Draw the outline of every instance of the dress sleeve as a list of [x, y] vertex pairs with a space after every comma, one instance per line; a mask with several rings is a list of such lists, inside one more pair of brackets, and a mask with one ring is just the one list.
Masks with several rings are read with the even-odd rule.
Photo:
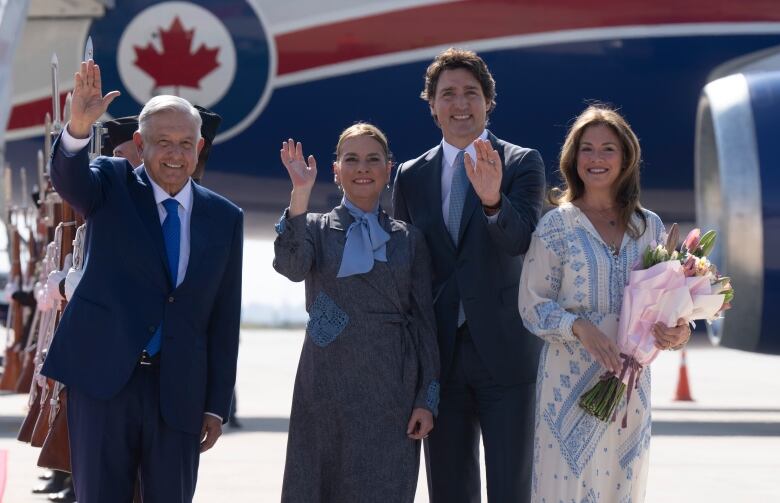
[[277, 237], [274, 242], [274, 248], [275, 254], [273, 264], [275, 270], [294, 282], [299, 282], [304, 280], [314, 265], [315, 249], [314, 240], [310, 228], [309, 221], [314, 219], [317, 215], [309, 214], [303, 214], [290, 218], [288, 208], [276, 226]]
[[417, 353], [421, 376], [420, 384], [414, 404], [414, 408], [424, 408], [428, 410], [436, 417], [438, 410], [440, 386], [439, 381], [440, 364], [431, 286], [432, 281], [431, 264], [431, 259], [423, 234], [412, 227], [411, 236], [415, 252], [412, 267], [412, 276], [411, 301], [413, 322], [416, 326], [417, 336]]
[[658, 243], [662, 243], [666, 238], [666, 230], [664, 225], [662, 221], [658, 215], [652, 212], [648, 211], [648, 220], [651, 224], [654, 229], [654, 240]]
[[562, 217], [554, 210], [544, 217], [533, 235], [529, 249], [525, 257], [520, 283], [519, 298], [519, 310], [525, 327], [535, 335], [550, 343], [559, 343], [577, 340], [572, 333], [572, 326], [577, 316], [567, 311], [557, 303], [563, 276], [563, 268], [565, 264], [566, 243]]

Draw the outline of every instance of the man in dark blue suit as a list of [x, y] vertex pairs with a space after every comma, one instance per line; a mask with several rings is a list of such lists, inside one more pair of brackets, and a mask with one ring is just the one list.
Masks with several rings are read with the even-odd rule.
[[433, 259], [433, 287], [441, 360], [441, 401], [435, 427], [424, 445], [431, 503], [480, 502], [481, 494], [479, 466], [479, 440], [481, 431], [484, 443], [488, 499], [495, 502], [525, 502], [530, 500], [534, 399], [540, 341], [524, 329], [518, 311], [518, 286], [523, 258], [541, 211], [545, 180], [542, 160], [538, 152], [502, 141], [486, 129], [487, 117], [495, 106], [495, 83], [484, 61], [472, 51], [449, 49], [438, 56], [428, 68], [422, 98], [428, 101], [433, 118], [443, 133], [443, 142], [422, 155], [399, 166], [393, 190], [394, 217], [417, 226], [425, 234]]
[[99, 157], [90, 164], [86, 150], [91, 124], [103, 114], [118, 92], [102, 95], [99, 67], [89, 60], [76, 75], [70, 121], [53, 148], [51, 180], [62, 197], [87, 219], [87, 257], [83, 277], [67, 306], [43, 366], [44, 374], [67, 385], [71, 458], [78, 501], [82, 503], [132, 502], [134, 481], [139, 474], [144, 502], [191, 502], [196, 485], [199, 454], [213, 447], [227, 418], [235, 379], [240, 318], [243, 214], [233, 203], [190, 181], [202, 144], [199, 113], [186, 100], [173, 96], [155, 96], [143, 107], [134, 139], [144, 163], [135, 170], [125, 159]]

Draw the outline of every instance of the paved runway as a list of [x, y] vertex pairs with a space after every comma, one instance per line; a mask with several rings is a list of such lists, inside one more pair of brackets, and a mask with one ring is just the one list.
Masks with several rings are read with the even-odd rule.
[[[703, 341], [695, 341], [688, 352], [688, 368], [694, 403], [672, 402], [678, 374], [679, 353], [663, 353], [653, 365], [653, 435], [647, 503], [772, 503], [780, 501], [780, 356], [768, 356], [710, 347]], [[214, 449], [202, 457], [196, 502], [265, 503], [279, 501], [286, 442], [286, 435], [294, 376], [303, 335], [302, 330], [243, 330], [239, 367], [238, 386], [239, 414], [244, 426], [241, 430], [227, 430]], [[34, 467], [38, 451], [15, 440], [16, 432], [24, 414], [25, 396], [0, 395], [0, 449], [8, 452], [8, 469], [4, 503], [34, 503], [48, 500], [29, 493], [39, 471]], [[428, 502], [422, 470], [416, 503]]]

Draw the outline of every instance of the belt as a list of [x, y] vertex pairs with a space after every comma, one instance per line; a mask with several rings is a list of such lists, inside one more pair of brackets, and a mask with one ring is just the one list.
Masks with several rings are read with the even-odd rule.
[[139, 358], [138, 362], [139, 366], [146, 367], [159, 365], [160, 356], [159, 352], [152, 356], [145, 350], [143, 350]]

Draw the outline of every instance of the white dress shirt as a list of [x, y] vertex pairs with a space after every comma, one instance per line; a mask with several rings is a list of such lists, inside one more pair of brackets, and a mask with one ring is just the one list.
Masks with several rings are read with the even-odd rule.
[[[443, 150], [442, 163], [441, 188], [442, 200], [442, 212], [445, 224], [449, 218], [450, 198], [450, 192], [455, 169], [454, 164], [456, 158], [461, 149], [449, 144], [446, 140], [442, 139], [441, 145]], [[476, 162], [476, 150], [472, 142], [467, 145], [464, 151], [469, 154], [472, 162]], [[498, 217], [498, 212], [487, 217], [489, 222], [494, 222]], [[479, 139], [486, 140], [488, 136], [488, 131], [484, 130], [479, 136]]]
[[[193, 202], [193, 195], [191, 178], [175, 196], [171, 196], [149, 177], [153, 190], [161, 226], [168, 213], [162, 202], [172, 197], [179, 202], [178, 213], [181, 225], [179, 259], [176, 287], [182, 282], [185, 276], [188, 264], [190, 251], [190, 225]], [[89, 144], [90, 138], [78, 139], [69, 134], [67, 127], [64, 127], [62, 135], [62, 147], [70, 154], [74, 154]]]

